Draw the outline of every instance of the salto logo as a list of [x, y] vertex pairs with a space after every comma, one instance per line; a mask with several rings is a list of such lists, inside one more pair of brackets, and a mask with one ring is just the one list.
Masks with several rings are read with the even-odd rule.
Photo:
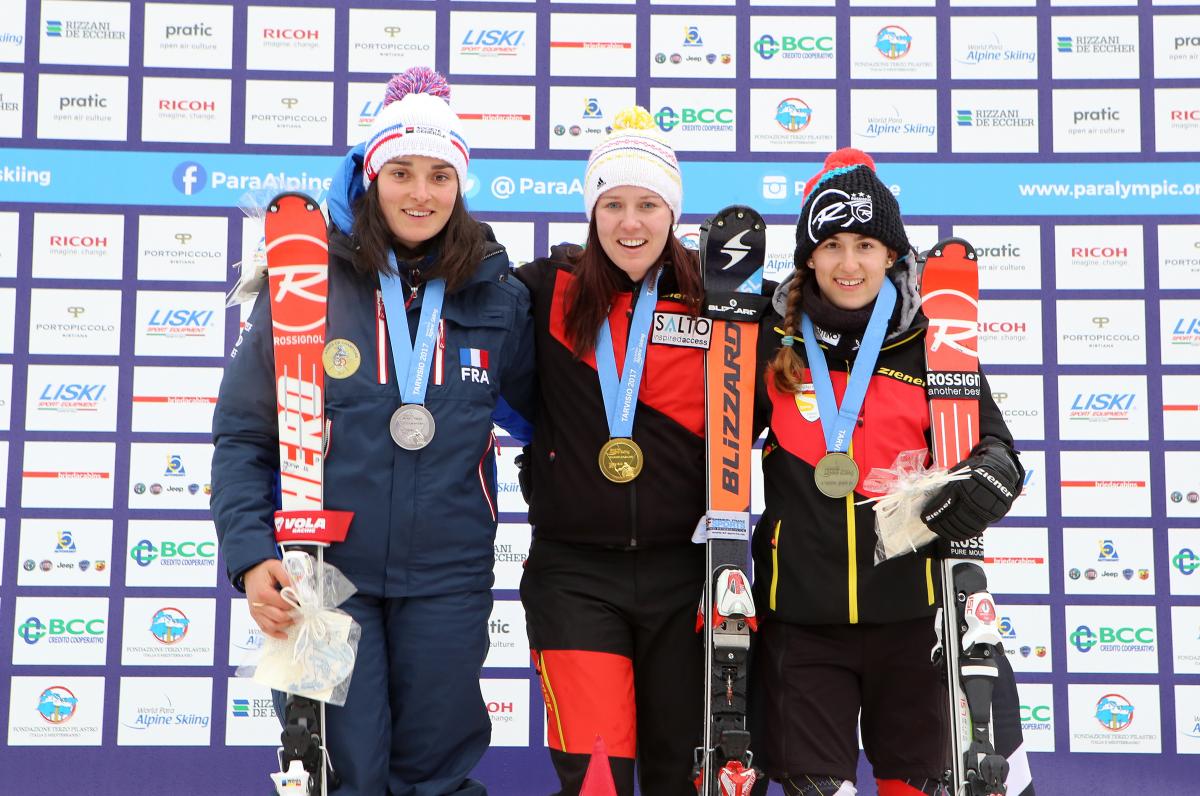
[[205, 186], [207, 179], [207, 173], [203, 166], [196, 162], [189, 161], [178, 164], [173, 173], [172, 180], [176, 189], [185, 195], [190, 196], [200, 192]]

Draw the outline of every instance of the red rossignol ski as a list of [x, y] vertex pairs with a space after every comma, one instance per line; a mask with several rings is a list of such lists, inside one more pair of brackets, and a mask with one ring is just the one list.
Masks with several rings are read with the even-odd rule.
[[[995, 603], [987, 589], [986, 575], [979, 564], [984, 554], [981, 537], [962, 544], [939, 541], [943, 595], [938, 614], [938, 645], [933, 655], [945, 667], [951, 722], [951, 765], [946, 777], [951, 796], [1004, 796], [1009, 762], [993, 748], [991, 726], [992, 691], [998, 675], [997, 658], [1002, 655]], [[921, 279], [922, 309], [929, 321], [926, 337], [927, 391], [931, 415], [931, 435], [937, 466], [950, 469], [967, 457], [979, 440], [979, 403], [982, 387], [978, 356], [978, 267], [975, 249], [963, 239], [951, 238], [940, 241], [927, 253]]]
[[[319, 572], [324, 563], [324, 547], [333, 542], [344, 541], [353, 513], [323, 510], [323, 463], [326, 435], [323, 389], [328, 259], [326, 221], [317, 203], [301, 193], [283, 193], [271, 200], [264, 218], [265, 242], [270, 297], [277, 403], [282, 508], [275, 515], [276, 540], [281, 544], [306, 545], [316, 558]], [[338, 784], [324, 745], [324, 702], [288, 694], [279, 754], [280, 773], [271, 775], [279, 795], [323, 796]]]
[[761, 295], [767, 228], [760, 215], [749, 207], [731, 205], [701, 226], [700, 255], [706, 297], [704, 315], [711, 320], [710, 343], [706, 357], [706, 459], [708, 476], [706, 494], [706, 582], [696, 626], [705, 640], [704, 726], [701, 746], [696, 749], [693, 777], [700, 796], [748, 796], [760, 774], [754, 767], [746, 721], [747, 663], [751, 632], [758, 626], [747, 570], [750, 538], [752, 426], [758, 322], [770, 299]]

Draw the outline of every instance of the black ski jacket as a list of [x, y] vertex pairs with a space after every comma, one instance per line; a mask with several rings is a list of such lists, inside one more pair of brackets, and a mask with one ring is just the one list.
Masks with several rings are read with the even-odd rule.
[[[704, 350], [651, 341], [648, 345], [632, 436], [644, 454], [644, 471], [627, 484], [612, 483], [601, 473], [597, 456], [610, 436], [593, 352], [577, 360], [563, 330], [566, 291], [573, 278], [565, 247], [554, 247], [550, 256], [517, 268], [516, 275], [529, 289], [532, 297], [539, 385], [532, 446], [525, 465], [531, 469], [530, 521], [538, 538], [624, 548], [687, 543], [704, 511]], [[623, 366], [626, 341], [638, 286], [627, 280], [613, 300], [609, 317], [618, 369]], [[674, 271], [668, 267], [661, 276], [656, 313], [687, 314], [688, 309], [678, 292]]]
[[[756, 393], [756, 427], [770, 425], [762, 456], [766, 507], [754, 533], [756, 605], [760, 614], [805, 625], [892, 622], [933, 615], [939, 598], [940, 576], [932, 545], [875, 566], [875, 516], [870, 504], [855, 506], [855, 502], [877, 495], [864, 489], [863, 481], [873, 468], [889, 468], [901, 451], [929, 449], [930, 414], [925, 389], [925, 336], [927, 322], [917, 310], [911, 285], [898, 285], [900, 300], [868, 387], [849, 450], [861, 473], [854, 493], [837, 500], [819, 493], [814, 480], [815, 465], [827, 451], [807, 368], [800, 394], [780, 393], [763, 370]], [[857, 341], [844, 334], [838, 339], [817, 331], [839, 402], [857, 352]], [[980, 438], [1011, 449], [1012, 439], [984, 378], [980, 408]], [[778, 350], [783, 334], [783, 318], [771, 311], [760, 326], [759, 363], [765, 367]], [[798, 329], [795, 349], [803, 360], [806, 353]]]

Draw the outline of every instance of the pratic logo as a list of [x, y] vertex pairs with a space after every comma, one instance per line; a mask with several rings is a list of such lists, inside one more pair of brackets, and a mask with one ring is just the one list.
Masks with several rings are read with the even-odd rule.
[[44, 719], [52, 724], [62, 724], [68, 722], [75, 714], [78, 707], [78, 699], [72, 691], [64, 686], [54, 685], [43, 690], [38, 697], [37, 704], [37, 710]]
[[168, 606], [158, 609], [152, 617], [149, 629], [152, 635], [161, 643], [170, 645], [180, 642], [187, 635], [190, 625], [190, 621], [186, 614], [180, 609]]
[[36, 645], [44, 638], [47, 643], [100, 643], [106, 631], [106, 620], [98, 617], [89, 619], [50, 617], [45, 620], [36, 616], [30, 616], [17, 627], [17, 634], [28, 646]]
[[812, 36], [808, 35], [796, 36], [783, 35], [778, 40], [772, 34], [763, 34], [753, 45], [753, 50], [762, 60], [770, 60], [778, 55], [783, 59], [801, 59], [812, 60], [833, 58], [834, 38], [830, 36]]
[[173, 184], [179, 192], [187, 196], [191, 196], [203, 190], [207, 182], [207, 171], [201, 164], [193, 161], [186, 161], [177, 165], [173, 172], [172, 179]]
[[1183, 547], [1174, 554], [1171, 559], [1172, 566], [1185, 576], [1191, 576], [1200, 569], [1200, 555], [1198, 555], [1189, 547]]
[[73, 96], [63, 95], [58, 98], [59, 111], [105, 109], [109, 108], [109, 100], [107, 96], [97, 93]]
[[804, 130], [811, 122], [813, 113], [812, 108], [802, 99], [789, 97], [781, 101], [776, 108], [774, 119], [782, 128], [790, 133], [795, 133]]
[[670, 132], [678, 127], [684, 131], [703, 131], [719, 129], [727, 129], [734, 122], [734, 110], [730, 108], [696, 108], [684, 107], [677, 111], [669, 106], [664, 106], [655, 115], [655, 121], [659, 128], [665, 132]]
[[912, 47], [912, 37], [907, 30], [898, 25], [891, 24], [879, 29], [875, 35], [874, 47], [883, 57], [889, 60], [899, 60], [908, 55]]
[[1154, 629], [1150, 627], [1111, 627], [1101, 626], [1095, 632], [1088, 625], [1080, 625], [1068, 635], [1068, 642], [1081, 653], [1087, 653], [1095, 649], [1101, 652], [1149, 652], [1155, 650], [1155, 636]]
[[1120, 109], [1106, 106], [1102, 108], [1092, 109], [1080, 109], [1073, 112], [1072, 119], [1072, 123], [1077, 126], [1089, 122], [1119, 122], [1121, 119], [1121, 113]]
[[148, 539], [143, 539], [130, 547], [129, 556], [139, 567], [149, 567], [157, 560], [160, 566], [212, 566], [217, 556], [217, 548], [215, 542], [186, 540], [180, 542], [164, 541], [157, 546]]
[[1094, 715], [1099, 724], [1105, 729], [1111, 732], [1120, 732], [1128, 728], [1133, 722], [1135, 709], [1134, 705], [1123, 695], [1116, 693], [1109, 693], [1100, 697], [1096, 704]]
[[191, 39], [200, 38], [211, 38], [215, 35], [212, 26], [202, 23], [194, 23], [186, 25], [181, 25], [169, 24], [164, 27], [164, 35], [165, 39], [169, 40], [173, 38], [187, 38]]
[[1200, 36], [1186, 36], [1175, 36], [1173, 42], [1173, 51], [1177, 52], [1182, 49], [1187, 50], [1192, 50], [1200, 48]]

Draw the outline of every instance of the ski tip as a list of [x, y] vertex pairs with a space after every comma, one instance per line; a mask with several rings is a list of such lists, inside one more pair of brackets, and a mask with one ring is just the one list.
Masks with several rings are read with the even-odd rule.
[[267, 206], [268, 213], [279, 213], [285, 206], [294, 205], [301, 205], [307, 211], [319, 210], [319, 205], [315, 200], [306, 194], [299, 192], [282, 192], [271, 199]]
[[766, 224], [759, 213], [752, 208], [741, 205], [732, 205], [723, 209], [705, 221], [701, 226], [699, 249], [702, 269], [705, 276], [705, 287], [737, 291], [755, 272], [761, 272], [765, 259], [766, 235]]
[[973, 261], [977, 260], [977, 253], [973, 246], [964, 239], [956, 237], [949, 237], [939, 241], [924, 255], [926, 260], [932, 257], [941, 258], [945, 257], [962, 258]]

